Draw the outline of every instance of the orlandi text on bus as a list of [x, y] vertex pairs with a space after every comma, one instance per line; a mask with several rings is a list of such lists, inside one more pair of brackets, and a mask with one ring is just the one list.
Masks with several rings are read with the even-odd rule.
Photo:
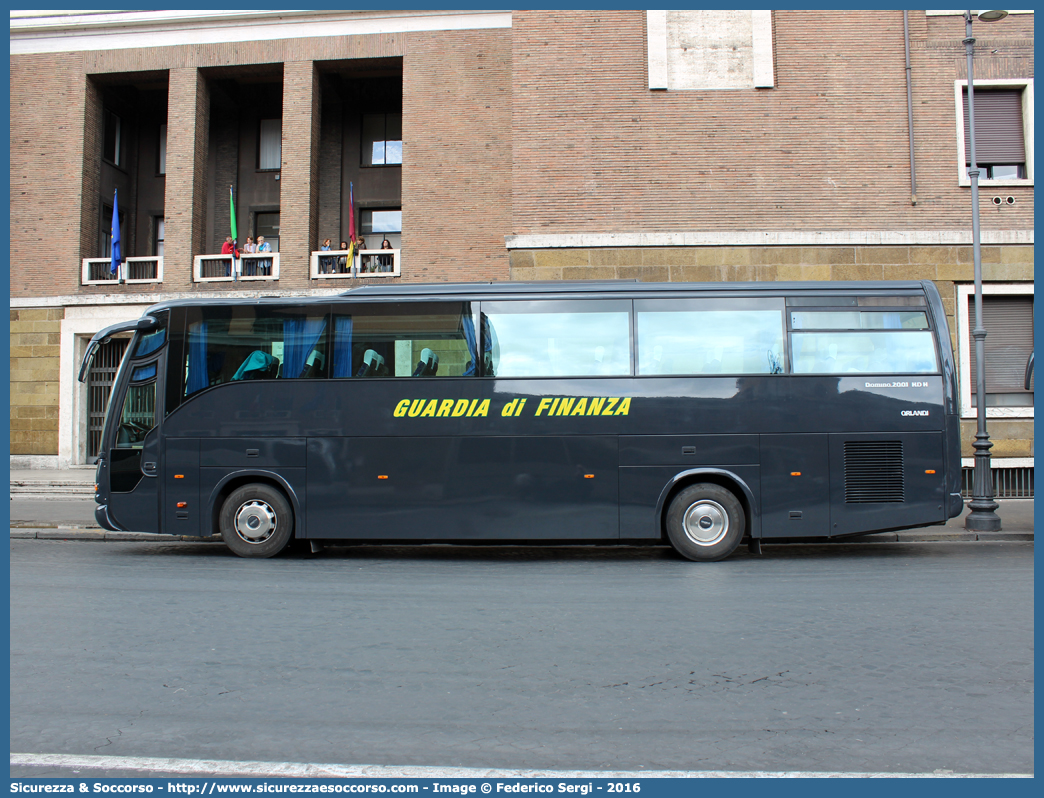
[[668, 542], [689, 560], [719, 560], [745, 541], [828, 538], [942, 523], [962, 512], [956, 376], [944, 309], [933, 282], [650, 284], [617, 282], [406, 285], [356, 288], [333, 298], [174, 301], [154, 305], [139, 320], [107, 328], [91, 339], [81, 372], [82, 380], [100, 343], [114, 336], [133, 336], [113, 387], [97, 470], [97, 519], [105, 529], [221, 537], [234, 552], [245, 557], [272, 557], [295, 539], [313, 542]]

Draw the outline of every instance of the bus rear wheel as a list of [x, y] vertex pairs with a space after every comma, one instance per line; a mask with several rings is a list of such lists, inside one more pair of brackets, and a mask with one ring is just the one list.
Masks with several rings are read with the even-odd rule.
[[716, 484], [702, 483], [684, 488], [672, 501], [667, 511], [666, 525], [669, 538], [673, 546], [682, 556], [695, 561], [713, 561], [723, 559], [735, 550], [743, 536], [745, 528], [745, 515], [741, 503], [732, 492]]
[[283, 494], [273, 487], [262, 484], [248, 484], [232, 492], [222, 506], [219, 517], [219, 526], [222, 538], [228, 547], [238, 556], [250, 558], [268, 558], [280, 553], [290, 541], [293, 530], [293, 514], [289, 503]]

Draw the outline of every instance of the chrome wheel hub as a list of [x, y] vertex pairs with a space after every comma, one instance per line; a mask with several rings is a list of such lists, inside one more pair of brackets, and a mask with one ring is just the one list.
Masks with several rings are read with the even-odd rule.
[[683, 528], [688, 539], [697, 546], [711, 546], [721, 541], [729, 531], [729, 521], [728, 514], [722, 506], [716, 502], [708, 499], [703, 499], [694, 503], [686, 510], [683, 520]]
[[264, 542], [273, 534], [277, 526], [277, 517], [272, 507], [264, 501], [252, 500], [245, 503], [237, 510], [234, 520], [234, 527], [237, 534], [240, 538], [249, 543], [256, 544]]

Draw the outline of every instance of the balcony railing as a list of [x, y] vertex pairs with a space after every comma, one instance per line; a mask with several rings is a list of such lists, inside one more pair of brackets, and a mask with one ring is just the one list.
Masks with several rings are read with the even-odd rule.
[[129, 257], [123, 262], [119, 264], [116, 275], [111, 272], [111, 258], [86, 258], [82, 260], [81, 281], [82, 285], [163, 283], [163, 256], [144, 256], [142, 257]]
[[239, 259], [234, 259], [229, 255], [199, 255], [194, 257], [193, 274], [193, 282], [250, 281], [271, 281], [279, 279], [279, 252], [271, 253], [241, 253]]
[[128, 257], [124, 263], [125, 277], [125, 283], [161, 283], [163, 279], [163, 256], [152, 256], [150, 257]]
[[[369, 249], [356, 252], [349, 264], [347, 250], [325, 251], [312, 251], [310, 259], [310, 278], [315, 280], [365, 277], [386, 278], [401, 276], [401, 249]], [[227, 255], [198, 255], [193, 258], [193, 282], [278, 281], [280, 274], [280, 253], [241, 253], [239, 260]], [[82, 260], [81, 285], [163, 283], [164, 261], [162, 256], [127, 257], [120, 265], [116, 274], [110, 273], [111, 263], [110, 258], [86, 258]]]
[[359, 251], [348, 264], [348, 250], [325, 251], [312, 251], [310, 261], [310, 279], [334, 279], [364, 277], [397, 277], [401, 275], [401, 249], [368, 249]]

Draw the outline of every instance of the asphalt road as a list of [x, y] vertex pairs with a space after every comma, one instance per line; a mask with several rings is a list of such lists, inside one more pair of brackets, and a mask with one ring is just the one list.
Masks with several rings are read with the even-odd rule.
[[35, 522], [46, 524], [67, 524], [79, 526], [97, 526], [94, 511], [97, 506], [93, 499], [31, 498], [20, 497], [10, 500], [10, 522], [23, 525]]
[[[11, 748], [13, 752], [364, 764], [569, 769], [1033, 772], [1033, 543], [897, 543], [884, 546], [773, 546], [760, 558], [742, 552], [724, 563], [699, 565], [680, 560], [667, 549], [546, 549], [457, 547], [331, 548], [315, 559], [302, 554], [262, 561], [239, 560], [220, 545], [11, 540]], [[12, 775], [44, 775], [36, 768], [12, 769]]]

